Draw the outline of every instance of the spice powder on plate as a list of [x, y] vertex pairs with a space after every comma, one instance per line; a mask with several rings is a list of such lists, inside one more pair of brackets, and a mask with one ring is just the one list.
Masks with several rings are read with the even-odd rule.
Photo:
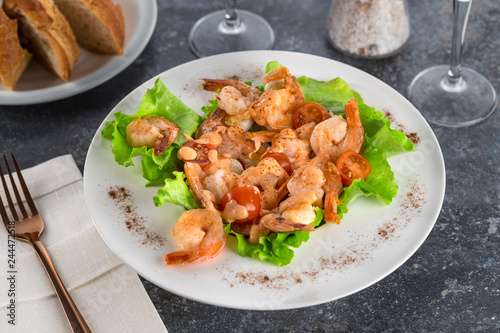
[[132, 233], [139, 238], [141, 245], [149, 245], [153, 246], [157, 249], [163, 247], [165, 242], [165, 238], [159, 234], [153, 231], [150, 231], [147, 227], [147, 219], [138, 213], [131, 194], [130, 189], [123, 186], [112, 186], [107, 189], [108, 197], [113, 200], [119, 212], [125, 226]]

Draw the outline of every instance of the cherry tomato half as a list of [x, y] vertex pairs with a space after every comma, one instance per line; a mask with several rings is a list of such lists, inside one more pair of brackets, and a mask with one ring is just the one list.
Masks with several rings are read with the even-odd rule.
[[351, 185], [354, 179], [366, 179], [371, 171], [371, 166], [368, 160], [359, 154], [351, 150], [347, 150], [340, 156], [338, 160], [336, 165], [342, 179], [342, 183], [348, 186]]
[[285, 171], [290, 175], [292, 171], [291, 163], [289, 159], [285, 154], [277, 152], [270, 152], [265, 154], [262, 158], [262, 159], [267, 158], [274, 158]]
[[236, 188], [225, 194], [222, 198], [221, 203], [223, 209], [230, 200], [235, 200], [237, 204], [243, 206], [247, 209], [248, 215], [246, 219], [241, 220], [237, 220], [233, 223], [243, 223], [252, 221], [258, 218], [260, 213], [261, 206], [260, 195], [258, 191], [254, 188], [250, 186], [245, 186]]
[[329, 118], [328, 112], [326, 108], [320, 104], [315, 102], [307, 102], [296, 109], [293, 114], [293, 126], [295, 129], [301, 126], [311, 122], [319, 123]]
[[188, 147], [193, 149], [196, 151], [197, 155], [194, 159], [188, 160], [184, 160], [184, 162], [192, 162], [197, 163], [199, 164], [201, 168], [205, 168], [211, 164], [211, 162], [208, 158], [208, 152], [211, 150], [216, 149], [210, 144], [206, 144], [198, 143], [194, 141], [189, 141], [182, 147]]

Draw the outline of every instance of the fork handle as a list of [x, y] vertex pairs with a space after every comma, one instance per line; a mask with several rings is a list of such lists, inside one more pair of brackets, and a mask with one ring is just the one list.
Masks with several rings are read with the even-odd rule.
[[81, 332], [90, 333], [91, 331], [85, 321], [71, 297], [55, 269], [45, 248], [39, 239], [32, 239], [31, 243], [39, 257], [55, 289], [59, 299], [63, 307], [68, 320], [72, 328], [73, 332], [77, 333]]

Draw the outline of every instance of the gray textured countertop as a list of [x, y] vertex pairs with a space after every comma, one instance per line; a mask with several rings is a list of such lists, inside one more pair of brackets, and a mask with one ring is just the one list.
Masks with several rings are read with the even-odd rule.
[[[420, 249], [397, 270], [381, 281], [353, 295], [325, 304], [294, 310], [267, 312], [235, 310], [206, 305], [171, 294], [144, 280], [144, 285], [169, 332], [329, 332], [333, 331], [374, 332], [500, 332], [499, 212], [500, 208], [500, 113], [498, 109], [488, 120], [472, 127], [455, 129], [432, 126], [439, 141], [445, 158], [447, 188], [442, 210], [434, 228]], [[29, 167], [63, 154], [72, 154], [82, 172], [88, 147], [97, 128], [114, 105], [136, 87], [154, 75], [196, 58], [189, 50], [187, 38], [190, 29], [197, 19], [221, 6], [222, 1], [160, 0], [158, 21], [153, 37], [144, 51], [134, 63], [116, 77], [89, 91], [60, 101], [28, 106], [0, 106], [0, 152], [14, 151], [22, 168]], [[405, 96], [408, 85], [417, 73], [428, 66], [449, 63], [451, 34], [451, 1], [408, 0], [412, 28], [410, 40], [403, 50], [395, 56], [381, 60], [362, 60], [345, 57], [330, 46], [325, 36], [326, 17], [331, 1], [270, 0], [266, 1], [240, 1], [240, 8], [260, 13], [274, 28], [276, 36], [275, 49], [310, 53], [350, 64], [380, 79]], [[500, 92], [500, 6], [496, 0], [482, 0], [473, 3], [466, 36], [463, 65], [481, 72]]]

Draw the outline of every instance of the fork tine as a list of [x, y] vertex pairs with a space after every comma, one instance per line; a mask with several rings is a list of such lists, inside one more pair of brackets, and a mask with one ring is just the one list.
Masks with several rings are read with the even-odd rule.
[[[3, 175], [3, 170], [0, 174], [6, 198], [14, 221], [17, 221], [18, 219], [17, 211], [16, 210], [13, 202], [12, 201], [9, 190], [7, 186], [7, 183]], [[8, 217], [5, 211], [5, 221], [8, 221]], [[3, 155], [4, 159], [5, 163], [6, 162], [5, 155]], [[2, 218], [4, 218], [4, 214], [2, 214]], [[8, 166], [7, 164], [7, 168], [8, 170]]]
[[32, 216], [38, 214], [38, 212], [30, 193], [23, 177], [21, 171], [13, 154], [11, 153], [10, 155], [14, 165], [20, 183], [26, 200], [30, 208]]
[[[9, 221], [6, 210], [5, 209], [3, 201], [0, 195], [0, 215], [4, 223], [5, 224], [9, 222]], [[0, 165], [0, 176], [5, 190], [5, 180], [3, 175], [3, 171], [1, 167]]]
[[[5, 162], [9, 177], [12, 187], [17, 203], [22, 215], [23, 219], [25, 219], [29, 217], [24, 205], [23, 201], [20, 195], [15, 181], [9, 165], [5, 155], [3, 155], [4, 162]], [[19, 179], [19, 172], [16, 170], [18, 177]]]

